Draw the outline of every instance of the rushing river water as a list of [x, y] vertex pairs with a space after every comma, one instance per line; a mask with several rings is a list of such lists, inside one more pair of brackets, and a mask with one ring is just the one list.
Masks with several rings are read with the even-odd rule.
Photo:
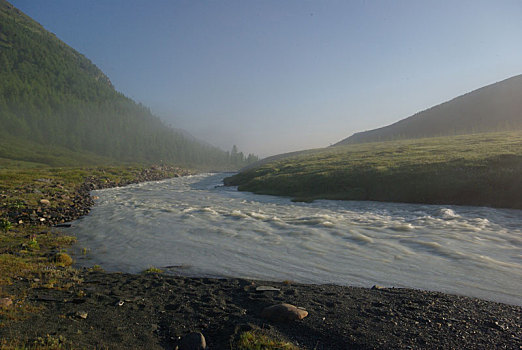
[[[287, 198], [256, 195], [221, 186], [223, 174], [184, 177], [97, 191], [92, 194], [100, 197], [89, 215], [74, 222], [70, 231], [78, 236], [78, 261], [84, 265], [98, 264], [110, 271], [139, 272], [151, 266], [161, 267], [173, 273], [194, 276], [238, 277], [301, 282], [367, 286], [378, 285], [434, 290], [478, 297], [522, 306], [522, 211], [474, 207], [426, 205], [349, 201], [317, 201], [313, 203], [293, 203]], [[88, 254], [79, 253], [82, 248], [88, 248]]]

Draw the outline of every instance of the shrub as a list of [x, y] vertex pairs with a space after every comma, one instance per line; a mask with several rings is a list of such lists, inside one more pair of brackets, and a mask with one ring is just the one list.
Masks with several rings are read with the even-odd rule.
[[73, 261], [73, 260], [69, 254], [62, 252], [55, 254], [55, 261], [58, 266], [68, 266], [72, 265]]
[[3, 218], [1, 219], [0, 220], [0, 230], [1, 230], [5, 233], [6, 233], [10, 230], [12, 226], [9, 220]]

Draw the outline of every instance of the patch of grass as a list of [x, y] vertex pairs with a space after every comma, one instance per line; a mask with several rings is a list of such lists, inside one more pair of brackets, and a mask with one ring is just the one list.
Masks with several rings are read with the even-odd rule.
[[37, 347], [41, 348], [54, 349], [61, 349], [72, 348], [71, 344], [67, 340], [64, 336], [60, 335], [56, 336], [47, 334], [45, 337], [38, 337], [34, 343]]
[[66, 147], [54, 145], [47, 145], [43, 148], [41, 144], [17, 137], [4, 135], [0, 141], [0, 168], [11, 168], [28, 169], [41, 168], [51, 166], [80, 166], [84, 165], [91, 166], [96, 164], [111, 165], [118, 165], [122, 163], [109, 158], [105, 157], [86, 151], [74, 151]]
[[148, 274], [159, 274], [164, 273], [162, 272], [164, 271], [159, 268], [152, 266], [143, 271], [143, 273]]
[[89, 267], [89, 271], [104, 271], [102, 267], [99, 265], [93, 265], [90, 269]]
[[48, 334], [42, 337], [38, 337], [33, 341], [18, 339], [9, 341], [5, 339], [0, 340], [0, 350], [46, 350], [69, 349], [74, 349], [74, 345], [63, 336], [61, 335], [50, 335]]
[[31, 276], [38, 271], [39, 267], [38, 263], [29, 257], [23, 256], [19, 256], [12, 254], [0, 254], [0, 285], [8, 285], [12, 283], [14, 278], [27, 278]]
[[522, 131], [507, 133], [493, 133], [422, 139], [347, 145], [314, 150], [262, 164], [258, 167], [249, 169], [225, 180], [225, 184], [238, 186], [239, 190], [263, 194], [289, 196], [298, 201], [308, 201], [317, 199], [364, 200], [492, 206], [522, 209]]
[[236, 350], [298, 350], [299, 348], [291, 343], [286, 341], [275, 339], [269, 336], [260, 330], [254, 330], [250, 331], [244, 332], [239, 336], [239, 340], [231, 347]]
[[66, 253], [62, 252], [60, 252], [55, 255], [55, 261], [58, 267], [59, 266], [63, 266], [61, 267], [69, 266], [73, 264], [73, 260], [71, 256]]
[[12, 225], [8, 219], [2, 218], [0, 220], [0, 230], [6, 233], [12, 228]]

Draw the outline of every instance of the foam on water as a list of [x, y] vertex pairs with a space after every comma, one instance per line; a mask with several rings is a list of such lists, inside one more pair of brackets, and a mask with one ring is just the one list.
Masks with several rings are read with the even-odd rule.
[[317, 201], [313, 203], [293, 203], [287, 198], [255, 195], [220, 186], [224, 174], [193, 176], [96, 191], [99, 198], [90, 215], [73, 223], [70, 231], [78, 236], [78, 249], [89, 248], [87, 256], [78, 253], [77, 260], [84, 265], [98, 264], [109, 270], [139, 272], [150, 266], [184, 266], [184, 269], [166, 269], [171, 272], [195, 276], [221, 276], [298, 281], [302, 282], [370, 286], [374, 284], [435, 290], [472, 296], [503, 302], [522, 305], [522, 230], [522, 211], [485, 208], [348, 201]]

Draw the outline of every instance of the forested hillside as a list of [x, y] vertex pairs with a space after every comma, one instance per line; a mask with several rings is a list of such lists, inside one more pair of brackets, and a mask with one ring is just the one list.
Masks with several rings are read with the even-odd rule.
[[518, 130], [522, 129], [522, 74], [500, 82], [484, 87], [416, 114], [391, 125], [373, 130], [357, 133], [341, 141], [335, 145], [357, 143], [420, 138], [458, 135], [465, 134]]
[[[0, 158], [26, 160], [52, 165], [68, 165], [75, 153], [83, 155], [78, 158], [93, 163], [105, 160], [148, 163], [164, 162], [185, 165], [221, 168], [237, 168], [245, 165], [248, 159], [239, 152], [226, 152], [185, 136], [180, 132], [168, 127], [146, 107], [136, 103], [114, 89], [108, 77], [88, 59], [67, 45], [30, 18], [4, 0], [0, 0]], [[53, 152], [68, 154], [58, 158]], [[251, 154], [249, 161], [256, 160]], [[36, 150], [40, 155], [34, 159]]]

